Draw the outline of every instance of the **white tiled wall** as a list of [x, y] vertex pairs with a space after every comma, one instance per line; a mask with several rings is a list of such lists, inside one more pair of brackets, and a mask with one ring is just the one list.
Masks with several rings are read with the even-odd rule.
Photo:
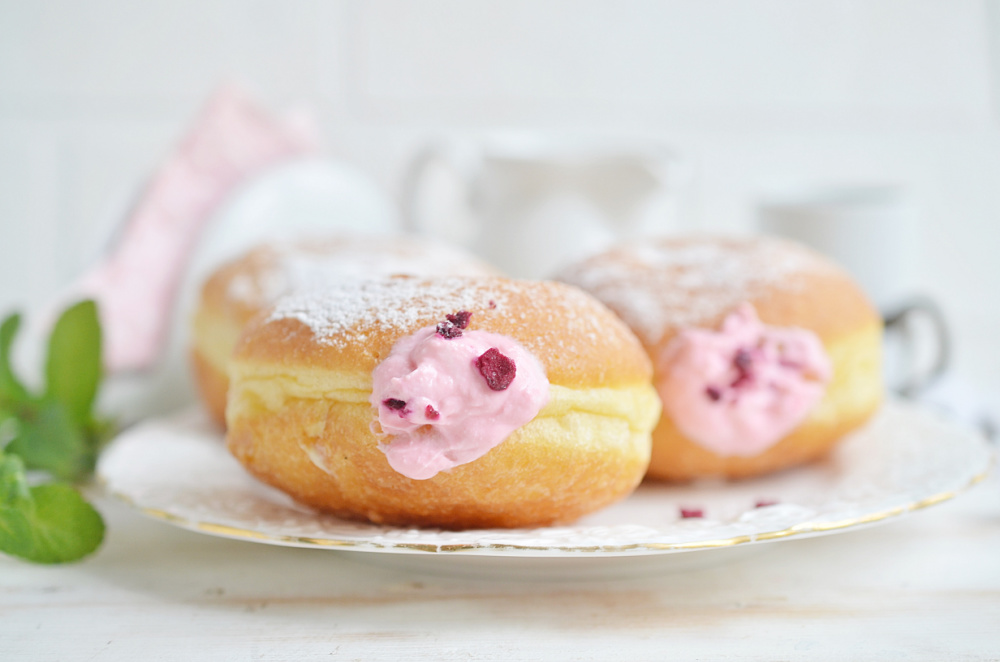
[[92, 259], [136, 184], [172, 143], [215, 85], [228, 77], [244, 81], [274, 108], [299, 101], [315, 107], [331, 152], [360, 166], [388, 191], [395, 192], [405, 160], [425, 139], [445, 133], [474, 136], [500, 128], [558, 130], [653, 138], [673, 146], [694, 170], [689, 226], [740, 230], [752, 227], [754, 202], [764, 189], [782, 183], [896, 182], [906, 186], [919, 206], [911, 284], [940, 298], [957, 328], [959, 371], [978, 382], [1000, 382], [1000, 310], [1000, 3], [996, 0], [684, 0], [671, 1], [455, 0], [175, 0], [171, 2], [0, 0], [0, 310], [48, 297]]

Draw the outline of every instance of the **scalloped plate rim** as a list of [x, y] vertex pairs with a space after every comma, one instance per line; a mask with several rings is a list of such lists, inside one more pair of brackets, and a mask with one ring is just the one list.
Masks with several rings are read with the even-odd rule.
[[[114, 482], [102, 470], [107, 464], [103, 459], [98, 469], [98, 481], [106, 493], [145, 516], [191, 531], [219, 537], [289, 547], [373, 553], [433, 556], [454, 556], [500, 558], [628, 558], [734, 548], [761, 543], [828, 535], [878, 524], [952, 499], [985, 479], [996, 464], [996, 454], [985, 439], [980, 439], [987, 456], [983, 466], [955, 488], [926, 495], [889, 508], [832, 521], [813, 520], [775, 529], [720, 538], [673, 543], [635, 541], [625, 544], [610, 545], [508, 544], [470, 542], [441, 544], [413, 543], [386, 540], [376, 541], [375, 532], [408, 531], [412, 529], [338, 520], [351, 526], [371, 527], [374, 531], [370, 538], [303, 536], [277, 534], [217, 521], [185, 517], [162, 507], [152, 507], [113, 487]], [[189, 408], [170, 415], [148, 420], [146, 424], [158, 424], [179, 416], [192, 414]], [[509, 536], [521, 530], [468, 530], [470, 536], [500, 531]], [[927, 413], [926, 408], [895, 402], [888, 407], [913, 407]], [[978, 435], [955, 425], [954, 431], [970, 437]], [[126, 437], [136, 434], [136, 427], [119, 436]], [[332, 517], [316, 512], [316, 519]], [[570, 524], [556, 529], [574, 529]], [[106, 451], [114, 451], [116, 440]]]

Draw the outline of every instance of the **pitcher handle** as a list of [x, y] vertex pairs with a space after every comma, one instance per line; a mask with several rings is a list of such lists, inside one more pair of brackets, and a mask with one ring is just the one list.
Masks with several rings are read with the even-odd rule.
[[[476, 188], [482, 165], [481, 155], [471, 145], [454, 141], [441, 140], [429, 143], [418, 149], [404, 171], [400, 192], [401, 214], [404, 231], [439, 235], [443, 234], [456, 234], [454, 229], [449, 233], [440, 224], [440, 219], [428, 219], [420, 208], [420, 197], [426, 185], [428, 175], [434, 166], [441, 165], [451, 171], [464, 195], [462, 202], [468, 210], [473, 207]], [[450, 239], [457, 239], [451, 235]]]

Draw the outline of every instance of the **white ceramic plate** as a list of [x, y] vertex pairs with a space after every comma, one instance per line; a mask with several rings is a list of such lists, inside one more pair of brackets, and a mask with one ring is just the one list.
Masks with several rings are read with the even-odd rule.
[[[202, 533], [279, 545], [393, 554], [366, 555], [394, 565], [412, 565], [420, 559], [449, 557], [448, 572], [474, 571], [486, 556], [509, 568], [529, 568], [529, 560], [558, 559], [560, 567], [586, 569], [596, 560], [627, 559], [634, 570], [680, 552], [758, 547], [756, 543], [839, 532], [885, 520], [946, 500], [985, 477], [992, 463], [993, 451], [983, 438], [914, 405], [890, 402], [868, 426], [848, 437], [826, 461], [775, 475], [748, 481], [677, 486], [645, 484], [626, 500], [569, 526], [534, 529], [449, 531], [392, 527], [350, 522], [312, 511], [250, 477], [226, 451], [221, 435], [199, 411], [187, 411], [167, 418], [151, 420], [126, 431], [104, 452], [97, 472], [109, 492], [145, 514]], [[701, 518], [682, 518], [681, 508], [702, 510]], [[696, 560], [683, 554], [685, 566]], [[548, 576], [550, 568], [534, 566]]]

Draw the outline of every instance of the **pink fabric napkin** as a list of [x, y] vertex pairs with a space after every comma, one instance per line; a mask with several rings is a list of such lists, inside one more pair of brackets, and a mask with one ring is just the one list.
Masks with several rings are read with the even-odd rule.
[[292, 121], [268, 116], [237, 88], [228, 85], [215, 93], [170, 156], [158, 167], [128, 216], [115, 247], [70, 288], [75, 298], [92, 297], [98, 302], [104, 334], [106, 368], [113, 373], [152, 368], [161, 354], [170, 325], [170, 315], [187, 260], [214, 211], [240, 183], [271, 165], [318, 150], [316, 132]]

